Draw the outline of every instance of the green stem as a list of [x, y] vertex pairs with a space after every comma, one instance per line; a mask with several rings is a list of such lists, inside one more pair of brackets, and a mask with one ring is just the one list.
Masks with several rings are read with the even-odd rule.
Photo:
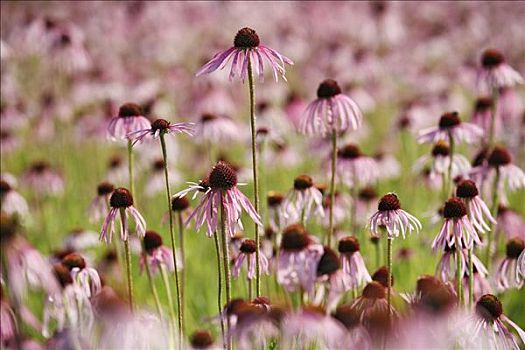
[[148, 259], [148, 255], [146, 251], [144, 251], [143, 254], [145, 268], [148, 280], [154, 299], [156, 308], [160, 318], [164, 317], [163, 316], [161, 305], [157, 291], [157, 290], [152, 277], [151, 272], [149, 265]]
[[[251, 60], [248, 57], [248, 76], [249, 86], [250, 108], [251, 139], [252, 160], [254, 187], [254, 204], [256, 212], [259, 213], [259, 191], [257, 158], [256, 141], [256, 127], [255, 104], [255, 87]], [[260, 296], [261, 291], [260, 280], [261, 275], [260, 270], [259, 257], [260, 253], [259, 226], [255, 222], [255, 232], [256, 254], [256, 295]]]
[[[222, 298], [222, 279], [221, 256], [221, 251], [219, 239], [219, 236], [217, 232], [215, 232], [214, 235], [217, 263], [217, 272], [218, 284], [217, 295], [218, 311], [219, 315], [223, 314], [222, 313], [223, 309]], [[224, 317], [220, 316], [221, 333], [222, 336], [223, 344], [226, 344], [225, 337], [225, 332]]]
[[[166, 291], [168, 302], [170, 317], [171, 322], [170, 323], [174, 325], [176, 321], [175, 309], [172, 297], [171, 288], [169, 283], [168, 274], [164, 265], [165, 264], [160, 264], [160, 269], [162, 278]], [[179, 342], [179, 346], [181, 346], [182, 338], [177, 341]], [[171, 340], [171, 335], [172, 333], [170, 331], [170, 342]]]
[[454, 188], [453, 180], [452, 176], [453, 156], [454, 158], [455, 144], [454, 139], [452, 134], [449, 130], [448, 134], [449, 138], [449, 150], [450, 148], [449, 159], [450, 159], [448, 168], [447, 177], [448, 181], [446, 191], [446, 196], [445, 198], [446, 200], [450, 192], [449, 191]]
[[496, 120], [497, 104], [499, 95], [498, 90], [495, 86], [492, 89], [492, 97], [491, 116], [491, 120], [489, 132], [489, 147], [491, 147], [494, 145], [495, 137], [495, 128]]
[[387, 289], [387, 299], [389, 318], [389, 323], [391, 319], [391, 295], [392, 273], [392, 264], [393, 266], [392, 259], [392, 238], [388, 237], [387, 238], [387, 262], [388, 268]]
[[168, 164], [166, 146], [165, 140], [164, 138], [165, 134], [161, 132], [160, 136], [160, 140], [162, 152], [164, 163], [164, 170], [166, 191], [168, 211], [169, 215], [169, 229], [172, 247], [172, 251], [174, 267], [174, 274], [176, 286], [177, 302], [177, 318], [179, 333], [179, 348], [182, 348], [182, 342], [184, 331], [184, 319], [181, 296], [181, 284], [179, 279], [178, 270], [178, 266], [176, 256], [176, 245], [174, 229], [173, 218], [173, 212], [171, 209], [171, 193], [169, 183], [169, 179]]
[[250, 302], [253, 298], [253, 292], [252, 283], [251, 279], [247, 278], [248, 288], [248, 296]]
[[133, 168], [134, 160], [134, 156], [132, 148], [132, 140], [128, 138], [127, 150], [128, 148], [128, 162], [129, 182], [129, 190], [134, 198], [134, 201], [137, 202], [137, 197], [135, 192], [134, 183], [134, 175]]
[[[129, 243], [128, 237], [124, 242], [125, 254], [126, 265], [127, 279], [127, 284], [129, 304], [130, 309], [132, 312], [134, 308], [133, 301], [133, 285], [131, 253]], [[125, 208], [120, 208], [121, 226], [126, 220]]]
[[337, 133], [335, 129], [332, 131], [332, 135], [331, 139], [332, 143], [331, 166], [330, 194], [329, 213], [329, 227], [327, 235], [327, 243], [328, 247], [331, 247], [331, 243], [332, 237], [334, 233], [333, 212], [335, 197], [336, 184], [335, 180], [336, 176], [337, 149]]
[[461, 306], [463, 301], [463, 293], [462, 278], [463, 280], [462, 271], [462, 257], [459, 239], [456, 235], [456, 243], [455, 241], [456, 249], [456, 282], [457, 288], [458, 306]]
[[468, 260], [469, 280], [469, 307], [472, 307], [474, 299], [473, 295], [474, 293], [473, 272], [473, 251], [474, 247], [470, 247], [468, 251], [468, 256], [469, 262]]
[[[178, 230], [179, 234], [180, 250], [182, 263], [182, 267], [180, 274], [180, 282], [181, 280], [180, 288], [181, 286], [180, 293], [181, 301], [182, 315], [185, 315], [185, 286], [186, 281], [185, 276], [185, 270], [186, 264], [185, 255], [184, 232], [184, 227], [182, 213], [177, 211]], [[183, 322], [183, 330], [184, 328], [185, 324]]]
[[[223, 265], [225, 278], [226, 300], [226, 305], [229, 305], [231, 301], [231, 280], [230, 263], [230, 259], [228, 245], [228, 237], [226, 227], [225, 214], [223, 193], [221, 193], [220, 204], [220, 226], [222, 242], [223, 261]], [[228, 349], [232, 348], [231, 347], [231, 341], [229, 336], [227, 334], [226, 344]], [[228, 329], [228, 334], [230, 329], [229, 318], [227, 319]]]
[[[494, 179], [492, 191], [491, 213], [494, 218], [497, 217], [497, 213], [499, 201], [498, 190], [498, 185], [500, 178], [500, 172], [499, 167], [496, 167], [496, 173]], [[495, 225], [491, 223], [491, 228], [487, 234], [487, 240], [486, 259], [485, 264], [488, 270], [489, 269], [492, 261], [493, 239]]]

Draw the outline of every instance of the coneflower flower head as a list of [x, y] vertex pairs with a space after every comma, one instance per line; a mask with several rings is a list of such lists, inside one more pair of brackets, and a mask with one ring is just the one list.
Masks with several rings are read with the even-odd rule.
[[114, 141], [120, 139], [125, 140], [129, 138], [129, 134], [140, 130], [149, 129], [151, 125], [148, 119], [144, 117], [144, 111], [140, 105], [133, 103], [126, 103], [119, 108], [118, 115], [110, 120], [107, 128], [109, 137]]
[[489, 294], [483, 296], [476, 302], [476, 313], [482, 318], [488, 322], [492, 323], [497, 319], [503, 314], [503, 309], [502, 305], [500, 301], [496, 296]]
[[341, 263], [337, 253], [330, 248], [326, 246], [323, 247], [324, 251], [320, 259], [317, 266], [317, 276], [330, 275], [337, 271], [340, 267]]
[[133, 140], [133, 144], [139, 143], [143, 141], [146, 137], [150, 137], [156, 140], [161, 135], [172, 133], [184, 133], [190, 136], [194, 135], [193, 134], [193, 123], [188, 123], [182, 122], [173, 124], [168, 121], [164, 119], [156, 119], [151, 125], [150, 127], [130, 132], [127, 136]]
[[481, 68], [478, 74], [477, 81], [479, 88], [485, 92], [490, 92], [494, 89], [505, 87], [511, 87], [518, 84], [523, 84], [524, 80], [520, 73], [515, 70], [507, 64], [504, 55], [498, 50], [490, 48], [485, 50], [482, 54], [481, 59]]
[[354, 236], [346, 236], [339, 240], [338, 245], [338, 250], [341, 255], [342, 270], [349, 276], [352, 288], [356, 288], [362, 284], [371, 281], [371, 278], [367, 270], [363, 259], [359, 251], [360, 249], [359, 241]]
[[[143, 247], [147, 256], [141, 255], [140, 260], [140, 271], [143, 272], [146, 262], [146, 258], [152, 274], [156, 274], [161, 265], [166, 267], [168, 271], [174, 271], [173, 253], [171, 249], [163, 245], [162, 237], [156, 232], [151, 230], [145, 232], [143, 240]], [[182, 266], [182, 262], [179, 261], [179, 257], [177, 255], [177, 266], [179, 270]]]
[[114, 190], [114, 185], [109, 182], [105, 181], [97, 184], [97, 195], [92, 201], [88, 209], [89, 218], [92, 223], [96, 222], [107, 215], [107, 201], [109, 197]]
[[466, 179], [461, 181], [457, 184], [456, 191], [456, 196], [464, 201], [467, 208], [469, 219], [476, 229], [481, 232], [485, 232], [490, 230], [490, 228], [486, 222], [485, 219], [492, 223], [496, 223], [495, 219], [492, 216], [489, 209], [479, 196], [479, 192], [474, 181]]
[[518, 260], [521, 254], [525, 249], [525, 241], [519, 238], [513, 238], [508, 241], [506, 245], [506, 257], [501, 263], [496, 273], [496, 278], [497, 286], [500, 291], [504, 291], [510, 288], [521, 288], [523, 284], [523, 280], [519, 276], [519, 262]]
[[63, 258], [61, 262], [63, 266], [69, 269], [73, 280], [77, 285], [81, 287], [84, 292], [86, 297], [91, 298], [95, 296], [102, 288], [102, 284], [98, 273], [95, 269], [88, 267], [84, 258], [80, 254], [76, 253], [70, 253]]
[[378, 205], [378, 210], [369, 220], [369, 226], [371, 230], [375, 235], [379, 235], [381, 227], [385, 227], [390, 238], [398, 237], [400, 232], [404, 238], [407, 231], [410, 232], [415, 230], [416, 232], [420, 230], [422, 226], [418, 219], [401, 209], [400, 202], [396, 194], [392, 193], [388, 193], [381, 198]]
[[173, 196], [171, 200], [171, 210], [175, 212], [181, 212], [189, 208], [190, 204], [187, 198], [185, 197], [177, 197]]
[[472, 143], [483, 137], [483, 130], [474, 124], [462, 122], [459, 117], [459, 113], [455, 111], [447, 112], [441, 115], [438, 123], [438, 127], [433, 127], [426, 129], [420, 131], [417, 139], [419, 143], [435, 142], [441, 140], [445, 140], [450, 143], [451, 142], [450, 137], [452, 137], [454, 142], [461, 142]]
[[[372, 280], [381, 283], [386, 289], [388, 286], [388, 279], [389, 271], [387, 267], [386, 266], [382, 266], [375, 271], [372, 276]], [[390, 286], [393, 287], [394, 283], [394, 277], [393, 274], [391, 277], [391, 281]]]
[[[246, 239], [242, 241], [239, 249], [240, 253], [236, 257], [234, 261], [234, 266], [232, 270], [232, 274], [234, 277], [238, 277], [240, 273], [240, 270], [244, 261], [247, 260], [248, 270], [247, 276], [250, 281], [255, 277], [256, 271], [256, 242], [250, 239]], [[265, 255], [261, 252], [259, 255], [259, 261], [260, 269], [262, 273], [269, 274], [269, 266], [268, 261]]]
[[210, 332], [205, 330], [198, 330], [194, 332], [193, 332], [191, 336], [190, 337], [190, 344], [193, 349], [208, 349], [212, 347], [214, 341]]
[[339, 161], [337, 165], [338, 169], [338, 176], [344, 181], [347, 186], [355, 186], [358, 184], [362, 184], [367, 185], [377, 180], [379, 176], [379, 169], [376, 162], [373, 158], [365, 156], [364, 155], [358, 145], [349, 143], [338, 149], [337, 153]]
[[287, 223], [293, 222], [297, 222], [304, 219], [305, 223], [311, 216], [312, 212], [315, 212], [319, 217], [324, 217], [323, 196], [320, 190], [316, 187], [314, 185], [313, 179], [307, 175], [300, 175], [295, 178], [293, 184], [293, 189], [290, 190], [283, 203], [281, 209], [282, 215]]

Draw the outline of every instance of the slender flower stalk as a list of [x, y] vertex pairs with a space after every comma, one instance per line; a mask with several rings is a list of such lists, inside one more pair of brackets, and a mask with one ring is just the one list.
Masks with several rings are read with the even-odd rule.
[[[335, 198], [336, 184], [336, 175], [337, 153], [337, 133], [335, 129], [332, 132], [331, 141], [332, 141], [331, 164], [330, 194], [329, 217], [329, 227], [328, 229], [326, 243], [328, 247], [331, 247], [331, 243], [332, 237], [334, 233], [334, 214], [333, 214]], [[355, 200], [352, 204], [353, 207], [355, 207]], [[354, 223], [352, 220], [352, 226]]]
[[[226, 301], [226, 305], [229, 305], [231, 301], [231, 282], [230, 259], [228, 244], [229, 237], [226, 232], [226, 225], [224, 204], [221, 198], [220, 205], [220, 230], [222, 242], [223, 263], [225, 282]], [[231, 326], [229, 316], [227, 319], [227, 325], [228, 331], [226, 337], [226, 348], [231, 349], [231, 339], [229, 334], [231, 330]]]
[[[223, 307], [222, 298], [222, 265], [221, 261], [222, 257], [220, 243], [219, 235], [215, 232], [214, 236], [217, 264], [217, 279], [218, 287], [217, 292], [218, 312], [219, 316], [222, 312]], [[226, 344], [224, 318], [220, 316], [221, 333], [223, 341], [223, 344]]]

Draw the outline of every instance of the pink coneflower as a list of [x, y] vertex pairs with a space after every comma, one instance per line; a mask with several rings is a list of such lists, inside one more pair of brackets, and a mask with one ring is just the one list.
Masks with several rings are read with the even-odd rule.
[[213, 348], [214, 341], [210, 332], [205, 330], [197, 330], [192, 333], [189, 340], [190, 342], [191, 350], [209, 349]]
[[479, 195], [475, 182], [467, 179], [459, 182], [456, 188], [456, 196], [464, 201], [469, 219], [473, 226], [480, 232], [485, 232], [490, 230], [490, 228], [486, 221], [486, 220], [495, 225], [496, 221], [492, 216], [489, 209]]
[[[473, 282], [472, 280], [473, 288], [473, 296], [472, 300], [477, 300], [483, 295], [488, 293], [492, 293], [493, 290], [489, 281], [487, 277], [487, 271], [482, 272], [477, 270], [476, 265], [474, 265], [473, 272]], [[462, 295], [466, 297], [463, 297], [470, 300], [469, 289], [470, 288], [469, 281], [470, 276], [468, 274], [463, 276], [462, 283]], [[457, 293], [457, 286], [454, 286]]]
[[385, 227], [388, 233], [389, 238], [399, 237], [400, 232], [405, 239], [406, 232], [418, 231], [422, 228], [422, 226], [418, 219], [407, 212], [401, 209], [400, 202], [396, 194], [390, 193], [383, 196], [379, 202], [378, 207], [378, 211], [370, 217], [368, 225], [372, 233], [376, 235], [380, 235], [380, 227]]
[[[152, 274], [156, 274], [162, 265], [165, 266], [168, 271], [174, 271], [174, 265], [172, 249], [163, 245], [162, 237], [155, 231], [148, 230], [145, 234], [143, 240], [144, 249], [147, 255], [141, 255], [140, 260], [140, 271], [143, 272], [146, 262], [146, 258]], [[177, 261], [177, 268], [182, 269], [181, 262]]]
[[129, 139], [133, 140], [133, 146], [137, 143], [142, 143], [146, 137], [147, 138], [158, 139], [161, 134], [184, 133], [190, 136], [194, 135], [193, 134], [193, 123], [182, 122], [173, 124], [165, 119], [157, 119], [152, 123], [143, 129], [139, 129], [135, 131], [131, 131], [126, 135]]
[[477, 80], [477, 85], [486, 92], [490, 92], [494, 89], [502, 87], [511, 87], [518, 84], [523, 84], [524, 82], [523, 78], [520, 73], [515, 70], [506, 63], [503, 54], [497, 50], [493, 49], [486, 49], [481, 56], [481, 68], [478, 73]]
[[100, 278], [97, 271], [93, 268], [87, 266], [85, 259], [78, 253], [72, 253], [65, 256], [62, 260], [62, 264], [69, 269], [74, 283], [78, 284], [88, 298], [92, 298], [101, 290], [102, 286]]
[[285, 224], [285, 219], [283, 216], [283, 210], [282, 205], [285, 198], [283, 194], [273, 191], [267, 192], [267, 204], [268, 208], [269, 224], [271, 228], [275, 231], [279, 231]]
[[371, 281], [371, 278], [368, 272], [364, 261], [360, 253], [360, 246], [357, 238], [350, 236], [346, 236], [339, 241], [338, 246], [338, 250], [341, 255], [342, 270], [350, 277], [351, 288], [357, 288], [363, 284]]
[[277, 265], [277, 277], [278, 281], [287, 291], [292, 292], [302, 289], [307, 292], [311, 292], [313, 288], [316, 277], [317, 264], [323, 253], [323, 246], [317, 243], [313, 242], [306, 230], [301, 224], [294, 224], [285, 228], [283, 232]]
[[107, 129], [109, 138], [114, 141], [119, 140], [128, 140], [130, 133], [140, 130], [151, 129], [151, 125], [148, 119], [144, 115], [142, 107], [134, 103], [126, 103], [119, 108], [118, 115], [110, 120]]
[[1, 209], [5, 214], [10, 215], [17, 215], [21, 217], [25, 217], [28, 213], [29, 210], [28, 205], [24, 198], [14, 189], [9, 182], [5, 180], [3, 176], [0, 180], [0, 197]]
[[78, 29], [74, 28], [62, 29], [53, 38], [50, 44], [49, 51], [53, 66], [58, 70], [68, 74], [72, 74], [85, 71], [89, 69], [91, 65], [91, 59], [86, 49], [85, 49], [82, 36]]
[[[0, 132], [0, 152], [4, 155], [14, 152], [20, 145], [20, 139], [12, 132], [10, 130], [2, 129]], [[2, 119], [2, 123], [3, 125], [3, 121]]]
[[110, 178], [113, 182], [118, 183], [123, 183], [128, 181], [129, 177], [128, 168], [122, 157], [118, 155], [114, 155], [110, 157], [107, 163], [107, 167], [108, 171], [105, 178]]
[[224, 116], [209, 113], [205, 113], [201, 117], [199, 122], [195, 123], [195, 137], [199, 140], [219, 145], [223, 142], [229, 142], [240, 139], [242, 133], [237, 123], [234, 122], [231, 118]]
[[525, 333], [522, 329], [503, 314], [503, 308], [501, 303], [497, 297], [491, 294], [485, 294], [477, 301], [475, 310], [477, 318], [474, 337], [482, 335], [484, 343], [482, 348], [509, 349], [520, 349], [517, 339], [511, 333], [504, 323], [507, 323], [515, 329], [523, 343], [525, 343]]
[[143, 237], [146, 230], [146, 223], [144, 219], [137, 209], [133, 205], [133, 198], [130, 192], [124, 188], [116, 188], [113, 192], [110, 198], [110, 209], [108, 214], [105, 219], [101, 230], [99, 239], [104, 240], [107, 244], [111, 243], [114, 231], [114, 223], [119, 213], [120, 215], [120, 236], [123, 241], [128, 241], [128, 216], [130, 216], [134, 219], [136, 226], [136, 232], [139, 237]]
[[323, 198], [321, 191], [315, 187], [312, 178], [307, 175], [300, 175], [294, 179], [294, 187], [287, 195], [282, 205], [284, 218], [289, 222], [295, 222], [299, 221], [303, 222], [307, 222], [310, 217], [314, 213], [320, 217], [324, 217]]
[[243, 226], [240, 220], [241, 214], [243, 209], [257, 225], [262, 226], [261, 218], [245, 195], [237, 188], [237, 174], [233, 167], [229, 164], [223, 161], [219, 161], [212, 169], [206, 178], [200, 184], [191, 186], [187, 189], [175, 194], [175, 197], [182, 197], [192, 191], [199, 191], [205, 193], [199, 204], [185, 222], [188, 223], [195, 218], [196, 222], [196, 229], [199, 230], [205, 222], [206, 223], [208, 236], [212, 237], [217, 229], [219, 221], [219, 203], [221, 202], [224, 209], [224, 216], [228, 232], [231, 238], [235, 233], [236, 225]]
[[[473, 143], [480, 139], [483, 135], [483, 130], [479, 127], [473, 124], [460, 121], [458, 112], [445, 112], [440, 118], [438, 127], [433, 127], [426, 129], [420, 131], [417, 139], [419, 143], [423, 143], [436, 142], [440, 140], [445, 140], [449, 143], [454, 142], [460, 142]], [[454, 140], [450, 140], [451, 137]]]
[[[255, 241], [249, 239], [245, 239], [240, 246], [240, 252], [235, 258], [232, 273], [233, 277], [238, 277], [243, 263], [246, 259], [248, 267], [247, 278], [251, 280], [255, 278], [256, 272], [256, 246]], [[262, 251], [259, 255], [259, 264], [261, 272], [269, 275], [269, 265], [268, 260]]]
[[454, 292], [451, 286], [432, 276], [426, 275], [418, 277], [416, 284], [416, 290], [415, 294], [410, 302], [411, 306], [418, 311], [423, 311], [431, 314], [435, 316], [445, 314], [452, 309], [455, 304]]
[[471, 168], [470, 164], [467, 158], [457, 153], [452, 155], [449, 144], [443, 140], [439, 140], [434, 145], [431, 151], [431, 155], [425, 155], [416, 160], [414, 167], [415, 171], [419, 172], [428, 166], [430, 172], [429, 177], [442, 176], [447, 173], [450, 166], [450, 162], [452, 161], [451, 170], [451, 174], [452, 178], [466, 175]]
[[349, 305], [339, 305], [332, 314], [332, 317], [338, 321], [346, 330], [346, 332], [340, 343], [346, 346], [352, 345], [351, 346], [358, 349], [368, 349], [372, 348], [372, 341], [367, 331], [360, 323], [360, 315], [354, 308]]
[[[436, 267], [436, 275], [441, 281], [446, 282], [453, 280], [456, 275], [457, 263], [457, 253], [454, 243], [451, 247], [445, 246], [443, 253]], [[473, 269], [477, 273], [484, 277], [487, 276], [488, 272], [484, 265], [476, 255], [472, 255]], [[468, 264], [469, 258], [467, 249], [462, 249], [461, 252], [462, 258], [460, 262], [461, 266], [461, 275], [463, 276], [468, 275]]]
[[461, 249], [470, 248], [475, 244], [480, 245], [481, 241], [474, 227], [468, 218], [467, 213], [467, 208], [461, 199], [457, 197], [452, 197], [446, 201], [443, 211], [444, 223], [438, 234], [432, 242], [432, 249], [439, 249], [444, 250], [446, 246], [451, 247], [455, 245]]
[[109, 203], [110, 197], [114, 189], [114, 185], [109, 182], [105, 181], [97, 185], [97, 196], [92, 200], [88, 209], [88, 214], [90, 222], [94, 223], [107, 216], [108, 211]]
[[30, 165], [29, 169], [25, 173], [22, 180], [26, 183], [37, 193], [43, 195], [58, 194], [64, 192], [64, 181], [61, 175], [57, 171], [53, 170], [47, 161], [36, 161]]
[[98, 233], [94, 231], [80, 228], [75, 228], [70, 231], [64, 239], [64, 248], [72, 252], [78, 251], [82, 251], [99, 246], [100, 242], [98, 239]]
[[396, 178], [400, 176], [401, 170], [401, 166], [399, 162], [393, 155], [389, 154], [380, 151], [375, 153], [373, 157], [379, 170], [378, 178], [381, 180], [386, 180]]
[[389, 305], [387, 299], [387, 289], [380, 283], [376, 281], [372, 281], [367, 284], [363, 291], [361, 296], [356, 299], [353, 303], [352, 306], [360, 316], [361, 322], [366, 324], [369, 320], [369, 316], [370, 316], [376, 312], [390, 312], [394, 311]]
[[300, 126], [300, 131], [305, 134], [310, 135], [318, 135], [325, 136], [333, 132], [340, 133], [349, 130], [355, 130], [361, 125], [363, 117], [359, 108], [355, 102], [347, 96], [342, 94], [342, 91], [337, 82], [331, 79], [327, 79], [320, 84], [317, 90], [317, 99], [310, 103], [305, 110], [303, 119]]
[[521, 253], [518, 258], [516, 270], [516, 279], [519, 283], [523, 283], [525, 279], [525, 248]]
[[503, 234], [510, 239], [515, 237], [520, 238], [525, 240], [525, 232], [522, 227], [525, 227], [525, 220], [515, 211], [508, 207], [503, 205], [499, 205], [496, 220], [497, 222], [496, 231]]
[[293, 61], [270, 48], [260, 44], [260, 40], [258, 34], [251, 28], [246, 27], [239, 30], [234, 39], [234, 46], [218, 53], [196, 73], [196, 76], [211, 73], [219, 69], [223, 69], [233, 57], [231, 65], [229, 76], [230, 81], [236, 77], [243, 81], [245, 80], [248, 73], [248, 65], [250, 64], [255, 74], [262, 80], [264, 76], [264, 59], [271, 66], [275, 80], [278, 81], [279, 74], [286, 82], [285, 73], [285, 64], [293, 65]]
[[523, 251], [525, 250], [525, 242], [521, 239], [515, 238], [508, 241], [506, 247], [506, 258], [501, 263], [497, 271], [496, 276], [497, 286], [500, 291], [504, 291], [510, 288], [520, 288], [523, 284], [523, 280], [520, 280], [518, 275], [518, 259]]
[[[323, 253], [317, 265], [317, 269], [316, 273], [318, 282], [324, 282], [324, 287], [328, 288], [328, 293], [326, 301], [326, 309], [330, 312], [335, 309], [338, 302], [344, 293], [352, 289], [352, 281], [349, 275], [341, 269], [341, 262], [339, 257], [335, 251], [325, 245], [323, 248]], [[323, 292], [317, 296], [324, 297]]]
[[[490, 97], [480, 97], [475, 102], [473, 114], [471, 119], [473, 123], [477, 125], [483, 129], [485, 133], [489, 133], [490, 131], [492, 119], [492, 109], [494, 105], [494, 100]], [[500, 122], [495, 126], [497, 130], [499, 130], [501, 122], [501, 118], [496, 117], [496, 122]], [[499, 133], [495, 131], [497, 135]]]
[[[334, 196], [333, 215], [333, 222], [334, 226], [342, 225], [347, 218], [349, 209], [352, 203], [352, 198], [346, 193], [336, 191]], [[323, 207], [325, 210], [329, 210], [331, 197], [329, 193], [325, 195], [323, 201]], [[322, 221], [323, 227], [329, 227], [329, 217], [325, 216]]]
[[352, 187], [360, 185], [368, 185], [376, 182], [379, 176], [379, 169], [376, 162], [373, 158], [365, 156], [357, 145], [349, 143], [338, 150], [338, 157], [337, 168], [339, 177], [348, 187]]

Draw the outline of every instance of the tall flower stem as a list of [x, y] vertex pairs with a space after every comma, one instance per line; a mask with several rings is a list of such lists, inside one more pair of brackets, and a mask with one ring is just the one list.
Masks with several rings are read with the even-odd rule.
[[133, 144], [131, 139], [128, 139], [127, 147], [128, 153], [128, 163], [129, 183], [129, 189], [131, 193], [135, 200], [136, 202], [136, 195], [134, 185], [134, 173], [133, 169], [134, 165], [134, 156], [132, 148]]
[[[231, 298], [231, 280], [230, 263], [230, 259], [228, 245], [228, 237], [226, 231], [226, 225], [224, 204], [223, 201], [224, 201], [223, 194], [221, 194], [220, 203], [220, 226], [222, 242], [223, 264], [225, 279], [226, 301], [226, 305], [229, 305]], [[232, 348], [230, 338], [227, 334], [226, 344], [228, 349]], [[228, 334], [230, 330], [229, 318], [227, 319], [228, 327]]]
[[473, 260], [472, 255], [473, 257], [473, 251], [474, 247], [470, 247], [468, 251], [468, 257], [469, 261], [468, 261], [469, 281], [469, 307], [472, 307], [474, 300], [473, 293], [474, 295], [474, 291], [473, 270]]
[[456, 237], [456, 242], [455, 240], [456, 249], [455, 254], [456, 252], [456, 287], [458, 302], [458, 306], [462, 305], [463, 299], [463, 293], [462, 278], [463, 278], [462, 274], [462, 270], [461, 247], [460, 242], [457, 236]]
[[174, 273], [176, 286], [177, 302], [177, 318], [179, 333], [179, 344], [182, 345], [182, 341], [184, 332], [184, 317], [182, 304], [181, 291], [181, 284], [179, 278], [177, 262], [176, 255], [176, 245], [173, 220], [173, 212], [171, 209], [171, 193], [169, 183], [169, 174], [168, 169], [167, 156], [166, 145], [164, 137], [164, 133], [160, 133], [160, 140], [164, 164], [164, 170], [166, 190], [168, 210], [169, 216], [169, 227], [172, 249], [172, 253], [174, 265]]
[[392, 273], [392, 264], [393, 266], [392, 259], [392, 238], [388, 237], [387, 238], [387, 264], [388, 268], [387, 289], [387, 301], [388, 305], [389, 321], [390, 323], [391, 317], [391, 295]]
[[[499, 203], [498, 186], [500, 178], [500, 172], [499, 167], [496, 167], [496, 174], [494, 178], [493, 186], [492, 190], [492, 194], [491, 213], [493, 217], [497, 217], [497, 212]], [[487, 234], [487, 238], [486, 259], [485, 264], [488, 270], [490, 268], [492, 257], [492, 252], [493, 238], [495, 225], [491, 223], [491, 230]]]
[[[217, 232], [215, 232], [214, 237], [216, 251], [217, 265], [217, 273], [218, 283], [217, 296], [218, 310], [218, 314], [221, 315], [223, 310], [222, 297], [222, 276], [221, 259], [222, 257], [220, 245], [219, 236]], [[225, 332], [224, 317], [220, 317], [221, 332], [223, 344], [226, 344], [225, 337]]]
[[335, 198], [335, 193], [336, 185], [335, 181], [336, 175], [337, 149], [337, 133], [335, 129], [333, 129], [331, 137], [332, 144], [331, 165], [331, 171], [330, 192], [329, 215], [329, 227], [327, 235], [327, 243], [328, 247], [331, 247], [331, 242], [333, 234], [334, 227], [333, 218], [333, 210]]
[[[251, 59], [248, 57], [248, 73], [250, 105], [251, 142], [254, 188], [254, 204], [256, 212], [259, 213], [259, 190], [257, 158], [256, 141], [256, 127], [255, 104], [255, 88], [252, 65]], [[256, 254], [256, 295], [260, 296], [261, 291], [260, 280], [260, 268], [259, 259], [260, 251], [259, 230], [259, 226], [255, 222], [255, 232]]]
[[491, 113], [491, 117], [489, 133], [489, 147], [491, 147], [494, 145], [495, 137], [495, 128], [496, 120], [497, 104], [499, 95], [497, 87], [493, 87], [492, 90], [492, 100]]
[[[181, 255], [182, 267], [180, 274], [180, 295], [181, 301], [182, 315], [185, 315], [184, 309], [186, 304], [184, 299], [185, 295], [185, 269], [186, 263], [185, 256], [184, 233], [184, 226], [183, 221], [182, 212], [178, 211], [177, 214], [177, 218], [179, 238], [180, 250]], [[184, 328], [184, 323], [183, 326]]]
[[146, 250], [145, 252], [144, 250], [143, 255], [145, 268], [148, 280], [154, 299], [156, 308], [160, 318], [162, 318], [163, 315], [161, 306], [157, 290], [152, 277]]
[[449, 158], [449, 164], [447, 174], [447, 181], [446, 195], [445, 199], [447, 198], [450, 192], [453, 188], [454, 184], [452, 176], [453, 156], [454, 158], [455, 144], [454, 139], [452, 134], [449, 130], [448, 137], [449, 135], [449, 151], [450, 149]]
[[[166, 292], [168, 301], [170, 314], [170, 318], [172, 323], [175, 323], [176, 316], [175, 313], [175, 309], [172, 296], [171, 289], [166, 268], [163, 264], [160, 264], [160, 269], [164, 285], [165, 285]], [[180, 337], [179, 340], [179, 346], [181, 346], [182, 339]]]
[[[125, 254], [126, 266], [127, 280], [127, 284], [129, 304], [130, 309], [132, 312], [134, 307], [133, 300], [133, 286], [132, 267], [131, 254], [128, 237], [124, 242]], [[121, 207], [120, 212], [121, 224], [122, 226], [126, 219], [125, 209]]]

